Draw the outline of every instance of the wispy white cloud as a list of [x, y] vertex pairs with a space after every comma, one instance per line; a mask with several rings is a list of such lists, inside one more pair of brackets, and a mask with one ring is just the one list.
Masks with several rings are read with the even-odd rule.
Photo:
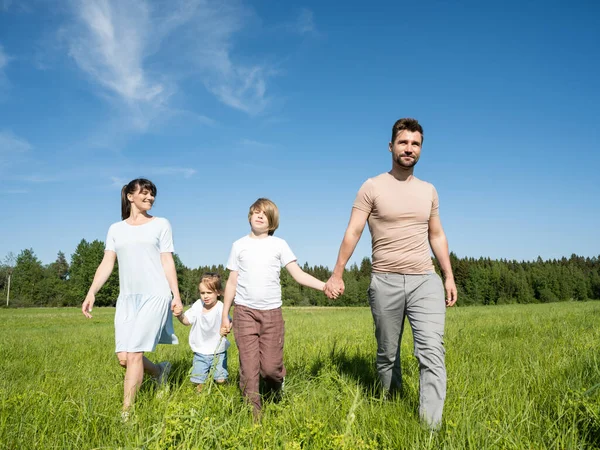
[[271, 29], [276, 32], [282, 32], [300, 35], [310, 35], [317, 36], [320, 34], [315, 23], [314, 14], [312, 10], [304, 8], [297, 13], [296, 17], [286, 22], [284, 22], [276, 25]]
[[242, 63], [233, 57], [234, 41], [237, 33], [241, 31], [247, 23], [255, 19], [253, 13], [236, 1], [196, 1], [197, 8], [193, 15], [190, 23], [194, 29], [198, 44], [193, 50], [192, 54], [206, 88], [218, 98], [224, 104], [252, 115], [260, 113], [270, 104], [271, 100], [267, 93], [267, 80], [279, 73], [273, 65], [263, 62]]
[[171, 175], [182, 176], [185, 178], [189, 178], [194, 175], [197, 171], [191, 168], [169, 167], [156, 167], [143, 169], [142, 168], [142, 172], [151, 175]]
[[3, 130], [5, 131], [0, 131], [0, 156], [6, 155], [11, 156], [17, 153], [24, 153], [30, 151], [33, 147], [26, 139], [18, 137], [8, 130]]
[[[141, 168], [132, 169], [128, 171], [142, 174], [142, 176], [177, 176], [185, 178], [189, 178], [198, 172], [193, 168], [173, 167], [143, 167]], [[120, 176], [110, 176], [111, 183], [111, 187], [120, 189], [131, 180]]]
[[8, 80], [4, 71], [5, 67], [8, 65], [10, 58], [6, 53], [2, 45], [0, 43], [0, 97], [3, 91], [8, 87]]
[[39, 184], [46, 183], [57, 182], [62, 180], [62, 177], [53, 176], [39, 175], [25, 175], [27, 176], [22, 176], [18, 178], [19, 180], [24, 181], [30, 183], [34, 183]]
[[148, 6], [142, 1], [110, 2], [106, 0], [96, 1], [82, 0], [77, 11], [80, 24], [77, 37], [72, 40], [70, 47], [70, 54], [81, 68], [107, 89], [114, 92], [124, 99], [131, 102], [144, 101], [160, 101], [165, 92], [164, 86], [159, 83], [148, 79], [142, 65], [146, 44], [151, 28]]
[[8, 63], [8, 57], [4, 51], [3, 47], [0, 43], [0, 74], [4, 68]]
[[0, 0], [0, 11], [15, 11], [21, 13], [31, 13], [33, 10], [33, 3], [37, 0], [16, 0], [18, 1], [10, 0]]
[[5, 190], [1, 190], [0, 193], [7, 195], [25, 194], [29, 193], [29, 191], [25, 189], [3, 189]]
[[264, 149], [273, 148], [275, 147], [271, 144], [258, 141], [249, 139], [243, 139], [239, 141], [239, 144], [245, 146], [261, 148]]
[[134, 129], [145, 131], [151, 122], [160, 114], [173, 90], [169, 83], [149, 75], [144, 66], [144, 60], [150, 53], [149, 45], [152, 34], [151, 10], [148, 4], [141, 0], [120, 1], [98, 0], [74, 0], [75, 24], [64, 32], [69, 46], [69, 54], [83, 71], [107, 93], [123, 103], [127, 110], [126, 114], [130, 119], [130, 124]]
[[[81, 69], [112, 99], [116, 99], [126, 106], [131, 126], [138, 130], [145, 131], [152, 121], [169, 114], [170, 100], [185, 77], [198, 77], [207, 89], [224, 104], [252, 115], [262, 112], [271, 102], [267, 88], [269, 79], [278, 73], [274, 65], [250, 59], [243, 63], [232, 56], [236, 34], [246, 26], [256, 20], [254, 13], [237, 0], [174, 0], [167, 2], [150, 2], [146, 0], [71, 0], [75, 19], [73, 24], [62, 33], [68, 45], [70, 55]], [[213, 119], [200, 114], [209, 126]], [[167, 58], [158, 66], [159, 56]], [[309, 20], [304, 26], [310, 28]]]
[[123, 178], [119, 177], [112, 176], [111, 179], [111, 187], [116, 187], [114, 188], [122, 189], [123, 186], [129, 182]]
[[312, 11], [305, 8], [300, 11], [299, 15], [295, 24], [295, 29], [298, 33], [303, 34], [317, 34], [317, 29], [314, 20], [314, 15]]
[[18, 167], [29, 160], [33, 146], [24, 138], [17, 136], [9, 130], [0, 130], [0, 179], [7, 180], [14, 176], [15, 168]]

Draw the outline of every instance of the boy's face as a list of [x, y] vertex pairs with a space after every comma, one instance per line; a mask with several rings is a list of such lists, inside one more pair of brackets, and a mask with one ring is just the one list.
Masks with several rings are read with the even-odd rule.
[[205, 283], [201, 282], [199, 286], [200, 297], [205, 307], [209, 309], [217, 303], [219, 293], [215, 291], [208, 287]]
[[265, 213], [261, 210], [255, 209], [252, 214], [250, 218], [250, 224], [253, 231], [257, 234], [267, 233], [269, 229], [270, 224], [268, 219]]

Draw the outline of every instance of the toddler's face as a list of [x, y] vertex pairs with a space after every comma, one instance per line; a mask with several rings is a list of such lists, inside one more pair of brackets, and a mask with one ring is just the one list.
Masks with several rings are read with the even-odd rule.
[[215, 305], [218, 299], [218, 293], [210, 288], [204, 283], [201, 282], [199, 286], [200, 297], [205, 307], [209, 308]]

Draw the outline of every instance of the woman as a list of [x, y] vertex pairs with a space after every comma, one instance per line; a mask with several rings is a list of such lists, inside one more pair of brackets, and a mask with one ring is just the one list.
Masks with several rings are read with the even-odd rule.
[[115, 317], [115, 329], [116, 351], [120, 365], [126, 369], [124, 384], [123, 419], [128, 420], [130, 408], [143, 379], [144, 372], [155, 378], [159, 385], [165, 384], [171, 366], [169, 362], [154, 364], [144, 356], [144, 352], [154, 351], [158, 343], [177, 344], [177, 338], [174, 333], [171, 312], [182, 310], [173, 255], [173, 245], [171, 227], [167, 219], [151, 216], [147, 213], [153, 206], [157, 190], [155, 185], [149, 180], [140, 178], [133, 180], [123, 187], [121, 194], [122, 221], [112, 224], [107, 234], [104, 257], [96, 272], [91, 286], [82, 305], [82, 313], [90, 319], [95, 296], [111, 274], [116, 260], [118, 258], [120, 291], [117, 301]]

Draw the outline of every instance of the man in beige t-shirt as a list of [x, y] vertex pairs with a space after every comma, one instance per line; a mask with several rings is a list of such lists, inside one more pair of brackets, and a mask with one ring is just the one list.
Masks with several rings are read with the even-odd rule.
[[[423, 135], [423, 128], [415, 119], [399, 119], [394, 125], [389, 150], [392, 155], [392, 170], [367, 180], [358, 192], [333, 273], [326, 286], [326, 293], [331, 297], [344, 291], [343, 271], [357, 244], [367, 222], [372, 236], [372, 272], [369, 290], [369, 301], [375, 324], [375, 331], [378, 345], [377, 356], [377, 368], [382, 386], [386, 392], [401, 389], [400, 346], [405, 316], [409, 319], [413, 332], [415, 351], [420, 367], [420, 417], [433, 429], [440, 427], [446, 390], [445, 352], [443, 341], [446, 306], [453, 306], [458, 298], [449, 256], [448, 243], [439, 218], [439, 202], [437, 192], [433, 185], [413, 176], [414, 167], [420, 158]], [[434, 270], [430, 252], [430, 247], [439, 262], [445, 279], [444, 285]], [[444, 302], [444, 286], [447, 294]]]

